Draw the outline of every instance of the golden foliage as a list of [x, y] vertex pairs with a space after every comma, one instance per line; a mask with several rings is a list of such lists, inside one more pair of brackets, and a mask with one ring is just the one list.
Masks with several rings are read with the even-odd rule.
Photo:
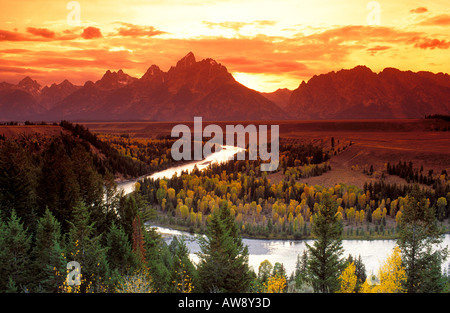
[[400, 249], [397, 245], [392, 253], [381, 267], [378, 274], [379, 283], [371, 285], [368, 280], [362, 285], [361, 292], [368, 293], [403, 293], [407, 290], [403, 287], [406, 280], [406, 273], [405, 268], [402, 264]]
[[286, 278], [282, 275], [276, 275], [269, 277], [269, 278], [265, 284], [264, 283], [265, 292], [270, 293], [283, 293], [286, 287]]
[[357, 281], [357, 277], [355, 273], [356, 269], [356, 268], [353, 262], [346, 267], [342, 273], [339, 278], [340, 282], [340, 289], [337, 293], [354, 293]]
[[131, 275], [127, 275], [122, 277], [122, 281], [118, 283], [118, 284], [115, 290], [116, 293], [150, 293], [153, 291], [151, 285], [151, 278], [146, 268], [142, 268]]

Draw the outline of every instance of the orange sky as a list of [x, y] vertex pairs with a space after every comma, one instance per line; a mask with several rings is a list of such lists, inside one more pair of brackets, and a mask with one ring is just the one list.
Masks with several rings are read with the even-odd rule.
[[191, 50], [198, 60], [209, 57], [225, 65], [237, 80], [249, 87], [261, 91], [272, 91], [283, 87], [294, 89], [304, 80], [308, 80], [313, 75], [364, 64], [377, 73], [386, 67], [415, 71], [450, 72], [450, 7], [447, 0], [431, 1], [373, 1], [353, 0], [340, 1], [330, 0], [270, 0], [203, 0], [179, 1], [175, 0], [77, 1], [80, 10], [78, 19], [76, 6], [68, 5], [70, 1], [54, 0], [0, 0], [0, 81], [15, 83], [28, 75], [43, 85], [68, 79], [75, 84], [82, 84], [88, 80], [96, 81], [109, 69], [115, 71], [119, 69], [135, 77], [141, 77], [150, 65], [156, 64], [166, 71]]

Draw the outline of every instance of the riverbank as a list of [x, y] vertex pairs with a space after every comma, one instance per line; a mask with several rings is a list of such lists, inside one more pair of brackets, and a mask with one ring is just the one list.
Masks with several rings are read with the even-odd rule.
[[[302, 255], [307, 248], [306, 244], [313, 245], [313, 239], [291, 240], [285, 240], [265, 238], [259, 239], [243, 237], [243, 243], [248, 247], [249, 255], [249, 265], [257, 272], [262, 261], [267, 260], [273, 265], [277, 262], [282, 263], [285, 268], [288, 275], [295, 271], [297, 261], [297, 257]], [[343, 239], [342, 244], [344, 251], [342, 256], [346, 257], [350, 254], [355, 257], [361, 256], [363, 262], [366, 268], [366, 274], [376, 274], [380, 266], [391, 252], [393, 248], [397, 245], [396, 240], [390, 239], [371, 240], [361, 239]], [[179, 227], [181, 229], [175, 229], [153, 224], [147, 225], [150, 227], [155, 227], [157, 232], [160, 233], [166, 243], [169, 244], [174, 236], [185, 236], [185, 241], [190, 254], [190, 258], [194, 263], [198, 262], [198, 254], [201, 250], [195, 233], [186, 232]], [[445, 234], [442, 246], [450, 246], [450, 234]], [[442, 265], [442, 270], [446, 269], [450, 264], [448, 258]]]
[[[378, 232], [373, 232], [367, 231], [359, 227], [360, 230], [357, 235], [357, 230], [353, 229], [351, 232], [344, 229], [342, 236], [342, 240], [398, 240], [398, 231], [395, 229], [390, 229], [386, 230], [382, 233]], [[241, 237], [245, 239], [266, 240], [315, 240], [314, 236], [310, 234], [306, 235], [302, 235], [276, 234], [272, 233], [266, 234], [257, 234], [251, 235], [244, 232]], [[168, 228], [193, 235], [205, 235], [205, 226], [180, 225], [180, 224], [164, 222], [160, 220], [152, 221], [152, 225], [162, 227]], [[442, 235], [450, 234], [450, 227], [447, 221], [440, 225], [443, 229]], [[373, 227], [376, 225], [371, 225], [368, 227]], [[365, 231], [363, 233], [359, 234], [361, 231]]]

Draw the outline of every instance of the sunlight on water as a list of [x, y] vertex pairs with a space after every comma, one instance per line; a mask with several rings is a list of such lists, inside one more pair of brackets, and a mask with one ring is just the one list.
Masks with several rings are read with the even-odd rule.
[[240, 152], [245, 149], [237, 147], [224, 145], [220, 151], [211, 154], [201, 161], [193, 162], [170, 168], [153, 174], [148, 176], [143, 176], [139, 178], [119, 183], [118, 184], [118, 188], [120, 192], [121, 188], [127, 194], [134, 190], [135, 183], [145, 177], [154, 179], [171, 178], [175, 174], [179, 175], [182, 171], [192, 172], [195, 166], [200, 170], [207, 168], [211, 164], [216, 163], [220, 163], [225, 162], [234, 158], [234, 155]]
[[[249, 265], [254, 269], [256, 273], [261, 262], [267, 259], [273, 265], [277, 262], [283, 263], [288, 276], [295, 271], [295, 267], [297, 260], [297, 255], [301, 255], [306, 248], [305, 242], [312, 246], [313, 240], [274, 240], [252, 239], [243, 239], [244, 244], [248, 246], [249, 252]], [[343, 256], [346, 258], [351, 253], [355, 258], [360, 255], [365, 266], [367, 274], [376, 274], [380, 266], [387, 258], [396, 244], [396, 240], [343, 240], [342, 243], [344, 250]], [[169, 244], [174, 236], [180, 236], [184, 235], [186, 239], [186, 244], [191, 253], [190, 256], [193, 262], [199, 261], [196, 253], [200, 251], [200, 247], [195, 240], [196, 236], [189, 233], [162, 227], [155, 227], [156, 229]], [[450, 246], [450, 234], [446, 234], [442, 246]], [[450, 260], [448, 258], [441, 268], [447, 268], [450, 264]]]

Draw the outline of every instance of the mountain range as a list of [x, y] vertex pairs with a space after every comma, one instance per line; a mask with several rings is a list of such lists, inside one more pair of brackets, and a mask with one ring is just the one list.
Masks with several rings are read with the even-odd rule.
[[157, 65], [151, 65], [141, 78], [132, 77], [121, 70], [114, 72], [109, 70], [96, 82], [88, 81], [82, 86], [77, 86], [66, 80], [58, 84], [43, 87], [36, 81], [27, 76], [17, 84], [0, 83], [0, 120], [94, 120], [143, 120], [166, 121], [190, 121], [195, 116], [202, 116], [204, 120], [216, 121], [237, 120], [325, 119], [410, 118], [420, 118], [432, 114], [450, 114], [450, 75], [441, 73], [401, 71], [393, 68], [387, 68], [378, 74], [363, 66], [313, 76], [308, 82], [302, 81], [296, 90], [280, 89], [272, 93], [260, 93], [237, 82], [223, 65], [210, 58], [197, 61], [191, 51], [166, 72], [162, 71]]

